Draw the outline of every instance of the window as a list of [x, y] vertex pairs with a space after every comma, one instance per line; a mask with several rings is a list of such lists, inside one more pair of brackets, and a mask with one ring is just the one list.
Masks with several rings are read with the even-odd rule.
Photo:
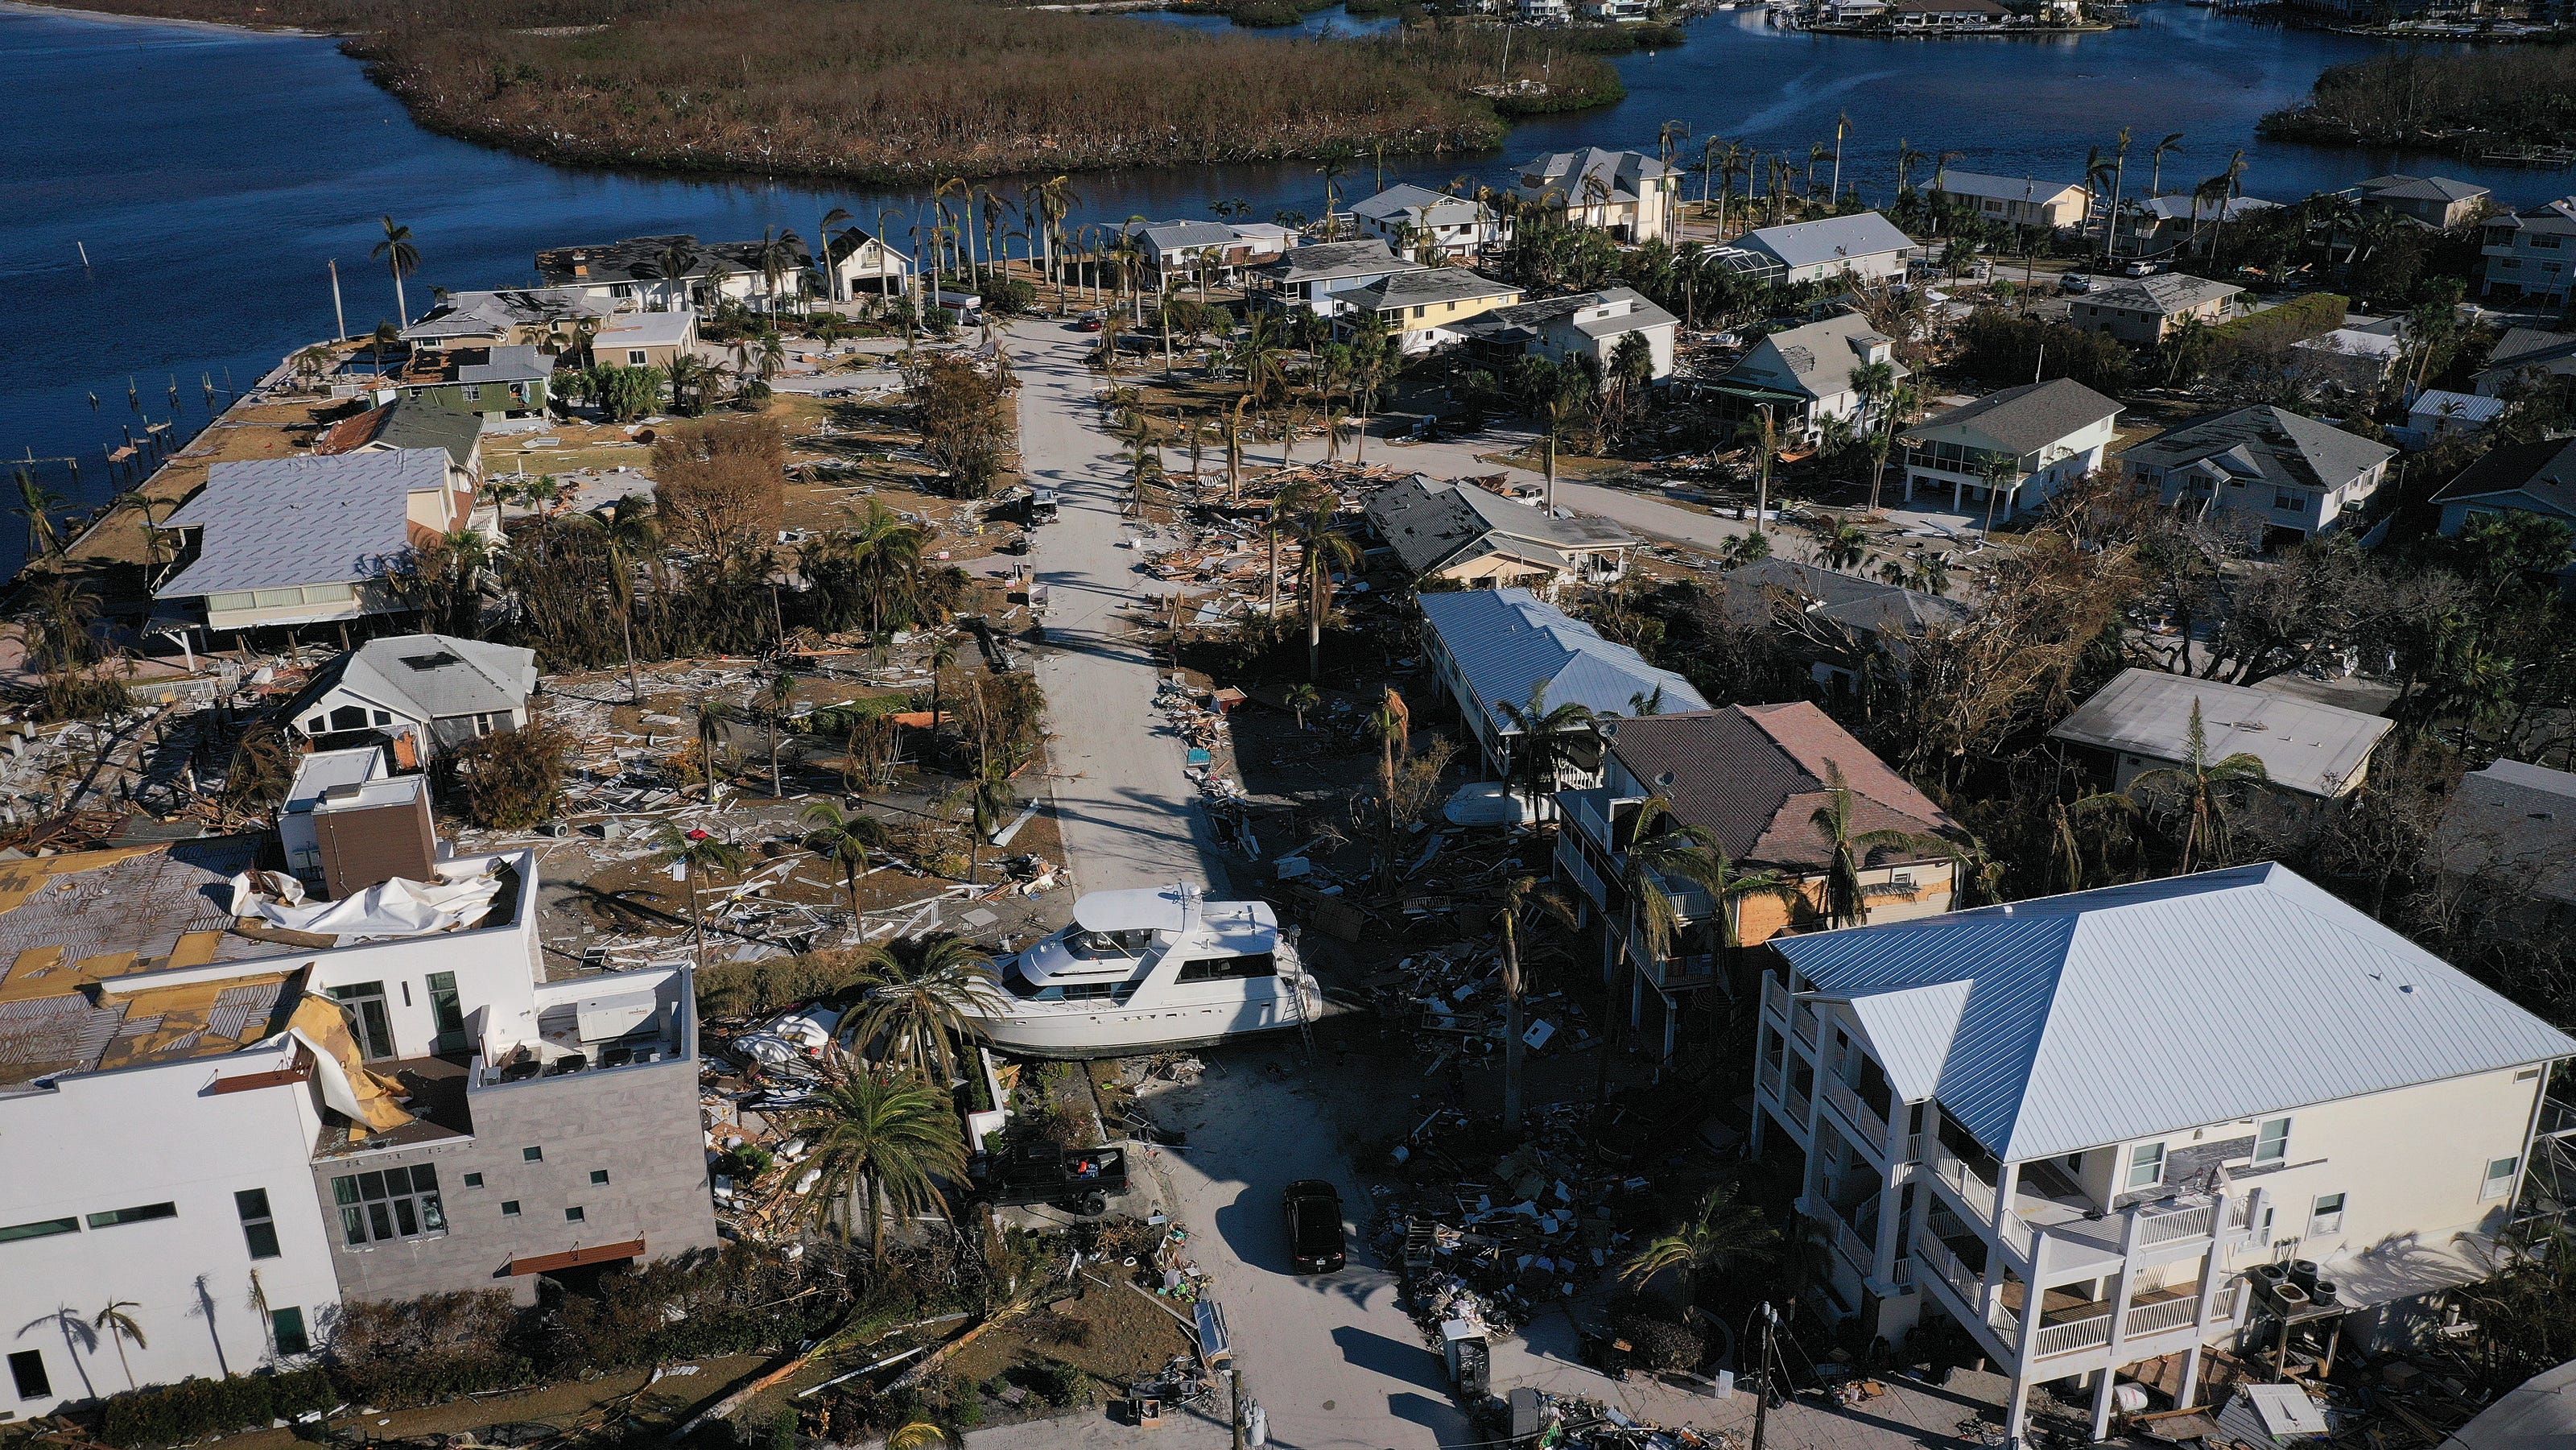
[[2531, 245], [2538, 249], [2558, 249], [2561, 245], [2561, 237], [2555, 234], [2534, 234], [2528, 238]]
[[610, 1174], [607, 1169], [591, 1170], [589, 1177], [590, 1184], [603, 1186], [610, 1184]]
[[470, 1172], [463, 1175], [464, 1186], [471, 1188], [480, 1188], [484, 1186], [484, 1175], [478, 1172]]
[[176, 1217], [175, 1203], [165, 1202], [91, 1214], [87, 1216], [87, 1226], [94, 1230], [128, 1223], [141, 1222]]
[[2309, 497], [2303, 492], [2291, 490], [2277, 490], [2273, 506], [2276, 511], [2291, 512], [2304, 512], [2309, 506]]
[[340, 1211], [345, 1243], [354, 1248], [374, 1243], [444, 1233], [447, 1229], [433, 1165], [421, 1164], [334, 1178], [334, 1200]]
[[372, 716], [374, 724], [378, 726], [390, 726], [393, 722], [393, 717], [390, 711], [382, 710], [373, 710]]
[[512, 1200], [502, 1202], [501, 1211], [504, 1217], [512, 1217], [519, 1216], [521, 1212], [521, 1205], [519, 1201]]
[[41, 1352], [32, 1350], [8, 1354], [8, 1363], [17, 1395], [22, 1400], [42, 1399], [51, 1396], [51, 1388]]
[[1268, 978], [1276, 975], [1275, 958], [1270, 952], [1241, 956], [1188, 961], [1183, 963], [1176, 980], [1181, 983], [1242, 979]]
[[255, 1260], [280, 1257], [282, 1251], [266, 1191], [262, 1189], [236, 1191], [234, 1196], [251, 1258]]
[[467, 402], [476, 402], [480, 400], [482, 390], [479, 385], [463, 385], [460, 390], [462, 399]]
[[394, 1041], [390, 1026], [389, 1009], [383, 983], [379, 981], [353, 984], [329, 989], [329, 995], [348, 1009], [355, 1035], [364, 1057], [369, 1060], [380, 1060], [395, 1056]]
[[627, 365], [640, 367], [646, 365], [649, 357], [644, 349], [627, 349]]
[[532, 1162], [543, 1162], [543, 1154], [541, 1146], [531, 1146], [523, 1149], [523, 1161]]
[[302, 1310], [298, 1306], [271, 1310], [271, 1331], [277, 1357], [299, 1356], [309, 1352], [310, 1344]]
[[566, 1221], [576, 1223], [585, 1221], [585, 1209], [579, 1205], [565, 1208], [564, 1215]]
[[2519, 1169], [2519, 1157], [2508, 1157], [2490, 1161], [2486, 1168], [2480, 1194], [2481, 1201], [2505, 1197], [2511, 1192]]
[[2159, 1142], [2138, 1145], [2131, 1150], [2125, 1187], [2131, 1190], [2149, 1188], [2162, 1184], [2164, 1173], [2165, 1145]]
[[2286, 1150], [2292, 1120], [2288, 1116], [2263, 1121], [2259, 1124], [2253, 1156], [2254, 1165], [2260, 1167], [2277, 1165], [2286, 1161]]
[[2340, 1232], [2346, 1203], [2346, 1194], [2338, 1192], [2319, 1196], [2314, 1200], [2308, 1234], [2311, 1238]]
[[77, 1218], [67, 1217], [0, 1227], [0, 1243], [78, 1232], [79, 1226]]

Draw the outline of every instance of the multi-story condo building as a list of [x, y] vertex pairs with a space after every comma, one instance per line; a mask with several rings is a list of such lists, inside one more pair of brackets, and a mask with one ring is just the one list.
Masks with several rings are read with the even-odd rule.
[[[0, 863], [0, 1317], [11, 1329], [0, 1410], [24, 1417], [138, 1385], [292, 1365], [324, 1345], [341, 1302], [503, 1287], [532, 1303], [537, 1278], [715, 1245], [700, 1115], [690, 974], [684, 967], [546, 981], [540, 964], [533, 852], [417, 862], [402, 884], [299, 907], [253, 897], [234, 882], [257, 862], [261, 839], [228, 837]], [[130, 1339], [96, 1324], [112, 1304], [142, 1330]], [[383, 845], [427, 840], [425, 801], [417, 832], [397, 821]]]
[[2576, 1053], [2576, 1042], [2279, 865], [2260, 864], [1851, 930], [1773, 938], [1758, 1029], [1756, 1144], [1803, 1160], [1802, 1218], [1831, 1245], [1829, 1305], [1892, 1340], [1929, 1315], [1957, 1323], [2012, 1382], [2007, 1433], [2022, 1435], [2033, 1386], [2088, 1380], [2096, 1436], [2106, 1429], [2121, 1370], [2180, 1355], [2180, 1401], [2193, 1402], [2206, 1346], [2268, 1344], [2277, 1304], [2248, 1283], [2258, 1265], [2310, 1261], [2319, 1303], [2347, 1308], [2357, 1333], [2424, 1296], [2487, 1276], [2537, 1140], [2564, 1116], [2542, 1117], [2551, 1064]]

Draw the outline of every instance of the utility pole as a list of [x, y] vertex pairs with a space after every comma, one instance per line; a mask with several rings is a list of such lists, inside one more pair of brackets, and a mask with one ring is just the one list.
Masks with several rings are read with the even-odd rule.
[[1231, 1415], [1232, 1450], [1246, 1450], [1246, 1429], [1239, 1367], [1229, 1365], [1227, 1369]]
[[335, 312], [335, 323], [337, 330], [334, 341], [346, 339], [348, 335], [340, 287], [336, 269], [336, 259], [330, 259], [327, 263], [330, 273]]
[[1763, 1320], [1760, 1355], [1756, 1418], [1751, 1441], [1751, 1450], [1765, 1450], [1768, 1407], [1773, 1394], [1772, 1369], [1775, 1354], [1774, 1343], [1776, 1316], [1770, 1304], [1765, 1300], [1760, 1310]]

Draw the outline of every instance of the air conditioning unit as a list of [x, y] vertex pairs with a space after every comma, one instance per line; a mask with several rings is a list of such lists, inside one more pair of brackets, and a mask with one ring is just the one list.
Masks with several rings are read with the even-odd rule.
[[638, 1031], [651, 1021], [658, 1011], [658, 998], [654, 992], [647, 990], [580, 999], [574, 1006], [579, 1039], [586, 1043], [614, 1040]]

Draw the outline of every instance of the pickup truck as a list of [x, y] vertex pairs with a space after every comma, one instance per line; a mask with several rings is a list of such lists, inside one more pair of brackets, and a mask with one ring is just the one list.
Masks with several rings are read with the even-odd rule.
[[998, 1206], [1053, 1205], [1092, 1218], [1106, 1212], [1108, 1198], [1124, 1195], [1130, 1183], [1124, 1150], [1113, 1146], [1067, 1150], [1050, 1143], [1025, 1143], [996, 1154], [981, 1155], [968, 1164], [974, 1197]]

